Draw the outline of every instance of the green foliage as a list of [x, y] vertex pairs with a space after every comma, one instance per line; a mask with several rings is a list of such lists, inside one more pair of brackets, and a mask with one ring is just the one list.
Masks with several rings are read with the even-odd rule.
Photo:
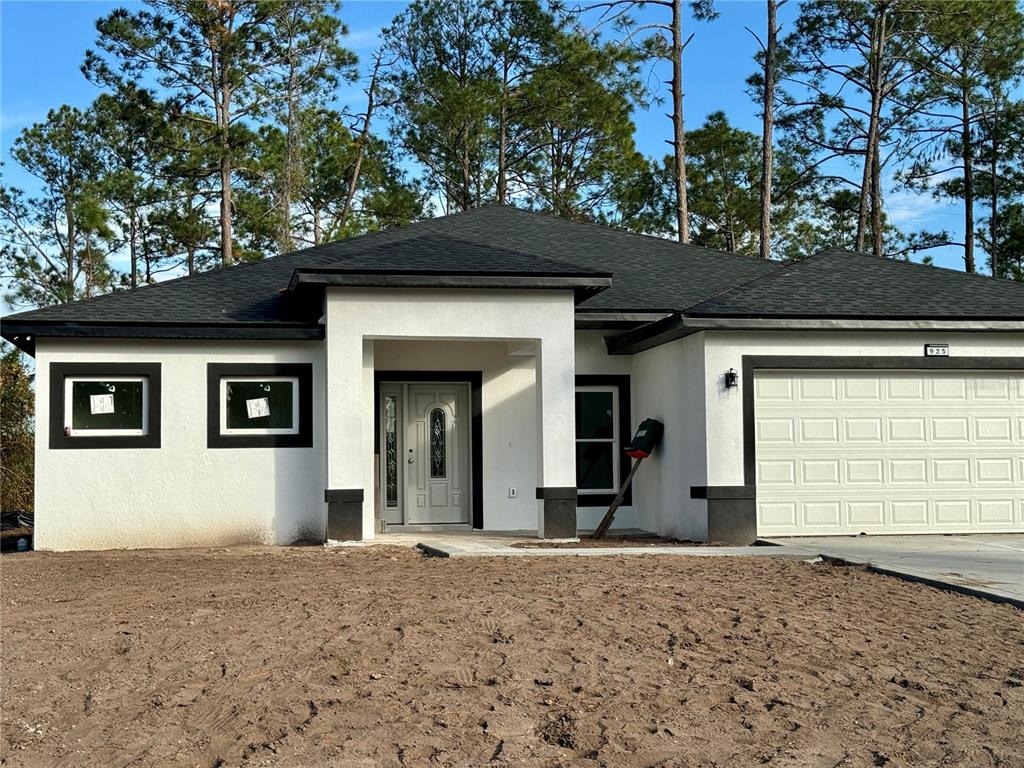
[[106, 260], [110, 250], [116, 246], [116, 234], [111, 228], [99, 179], [102, 165], [94, 110], [80, 110], [66, 105], [48, 113], [46, 121], [24, 130], [15, 141], [11, 154], [23, 169], [38, 179], [43, 191], [37, 196], [29, 197], [16, 188], [0, 185], [0, 269], [9, 286], [4, 298], [14, 306], [38, 306], [66, 302], [104, 292], [112, 286], [113, 275]]
[[637, 71], [638, 56], [626, 47], [607, 43], [543, 9], [536, 1], [491, 0], [487, 2], [419, 0], [397, 17], [384, 36], [390, 63], [383, 75], [393, 127], [405, 150], [426, 169], [426, 184], [442, 198], [448, 210], [462, 210], [493, 201], [513, 200], [572, 217], [594, 219], [606, 214], [644, 161], [634, 147], [631, 110], [642, 94]]
[[[691, 243], [705, 247], [757, 256], [759, 248], [760, 185], [762, 156], [760, 136], [731, 126], [724, 112], [715, 112], [708, 116], [704, 125], [686, 133], [688, 167], [687, 178]], [[828, 207], [819, 208], [818, 193], [821, 187], [812, 176], [811, 183], [799, 176], [797, 162], [787, 153], [777, 151], [773, 168], [775, 189], [780, 190], [773, 207], [773, 226], [776, 231], [772, 254], [778, 258], [792, 258], [806, 255], [838, 228], [824, 220], [814, 223], [819, 216], [828, 217]], [[625, 209], [635, 218], [630, 228], [667, 235], [672, 235], [675, 214], [673, 157], [667, 155], [662, 162], [652, 166], [649, 174], [635, 177], [635, 188]], [[856, 222], [856, 208], [854, 204], [854, 226]], [[822, 247], [840, 244], [829, 242]]]
[[34, 428], [34, 408], [33, 375], [25, 364], [20, 351], [5, 342], [0, 342], [0, 512], [25, 512], [33, 510]]
[[[251, 159], [253, 122], [284, 115], [287, 120], [289, 147], [283, 194], [284, 222], [291, 205], [290, 182], [299, 136], [293, 132], [292, 115], [306, 103], [337, 85], [339, 78], [351, 76], [354, 56], [340, 45], [339, 39], [345, 30], [337, 16], [337, 0], [233, 0], [213, 3], [194, 0], [148, 0], [148, 8], [133, 13], [121, 7], [97, 22], [97, 51], [87, 51], [83, 72], [96, 83], [116, 88], [128, 83], [153, 82], [167, 94], [170, 117], [209, 126], [215, 138], [212, 153], [219, 173], [220, 235], [222, 262], [229, 265], [234, 257], [232, 184], [236, 168]], [[251, 215], [248, 221], [266, 224], [266, 215]], [[260, 231], [245, 234], [262, 246]], [[239, 205], [252, 207], [252, 201], [243, 195]], [[288, 243], [291, 233], [279, 233], [279, 238]], [[250, 250], [243, 257], [256, 255]]]
[[[965, 225], [964, 258], [968, 271], [974, 271], [975, 204], [986, 196], [990, 205], [990, 230], [986, 236], [990, 272], [1001, 274], [998, 217], [1001, 198], [1019, 196], [1024, 190], [1013, 180], [1021, 175], [1021, 106], [1007, 96], [1024, 75], [1024, 14], [1013, 0], [993, 0], [983, 3], [954, 0], [917, 0], [916, 7], [921, 23], [915, 51], [916, 65], [910, 96], [916, 107], [909, 133], [915, 143], [915, 157], [898, 178], [908, 188], [941, 200], [958, 202], [963, 206]], [[991, 228], [992, 216], [996, 217], [995, 228]]]

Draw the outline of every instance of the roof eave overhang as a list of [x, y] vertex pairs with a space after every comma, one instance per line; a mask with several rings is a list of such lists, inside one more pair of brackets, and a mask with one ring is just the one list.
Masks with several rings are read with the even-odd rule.
[[324, 338], [323, 327], [281, 323], [223, 323], [219, 324], [159, 323], [86, 323], [66, 321], [16, 321], [3, 323], [0, 332], [1, 336], [30, 355], [34, 355], [36, 338], [178, 339], [220, 340], [225, 339], [250, 340], [283, 340], [298, 341], [319, 340]]
[[582, 308], [577, 308], [575, 315], [575, 326], [577, 330], [617, 330], [622, 331], [655, 322], [666, 317], [671, 311], [650, 312], [642, 311], [594, 310]]
[[289, 292], [296, 293], [305, 290], [332, 287], [416, 289], [489, 289], [572, 290], [577, 305], [611, 286], [611, 273], [577, 274], [555, 273], [510, 274], [494, 273], [379, 272], [365, 271], [360, 272], [298, 269], [293, 272], [288, 288]]
[[708, 316], [691, 316], [684, 313], [675, 313], [658, 321], [646, 324], [609, 338], [606, 343], [610, 355], [635, 354], [698, 332], [714, 330], [757, 331], [789, 330], [802, 331], [868, 331], [891, 332], [904, 331], [985, 332], [1024, 332], [1024, 318], [910, 318], [835, 317], [775, 318]]

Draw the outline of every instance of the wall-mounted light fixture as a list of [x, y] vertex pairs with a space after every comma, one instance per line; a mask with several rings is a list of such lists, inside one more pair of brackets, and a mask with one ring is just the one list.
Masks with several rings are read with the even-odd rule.
[[730, 368], [724, 375], [724, 382], [726, 389], [738, 388], [739, 383], [738, 374], [735, 369]]

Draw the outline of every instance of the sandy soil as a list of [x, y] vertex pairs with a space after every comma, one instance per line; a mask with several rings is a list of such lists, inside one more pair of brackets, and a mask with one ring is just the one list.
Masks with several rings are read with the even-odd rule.
[[2, 559], [2, 754], [6, 766], [663, 766], [1023, 766], [1024, 759], [1024, 615], [1013, 609], [853, 569], [772, 559], [703, 559], [681, 557], [428, 559], [409, 549], [375, 547], [345, 550], [301, 549], [13, 555]]

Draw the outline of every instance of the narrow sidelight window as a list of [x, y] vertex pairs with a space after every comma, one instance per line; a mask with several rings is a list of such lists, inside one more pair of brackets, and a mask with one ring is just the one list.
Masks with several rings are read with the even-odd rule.
[[398, 477], [399, 473], [398, 458], [398, 397], [394, 394], [385, 394], [384, 399], [385, 425], [384, 424], [385, 442], [384, 450], [385, 458], [385, 506], [389, 508], [398, 508]]

